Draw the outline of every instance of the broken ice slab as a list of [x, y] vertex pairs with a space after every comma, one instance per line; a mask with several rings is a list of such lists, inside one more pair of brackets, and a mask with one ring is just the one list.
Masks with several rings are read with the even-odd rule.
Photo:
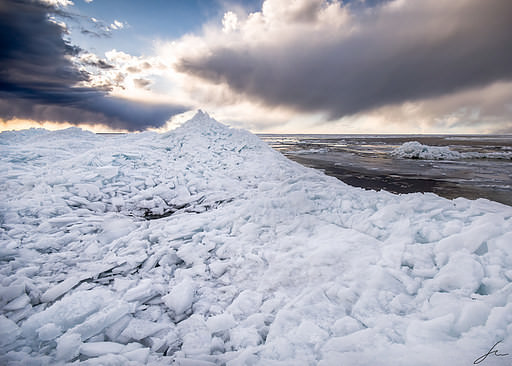
[[25, 284], [22, 284], [18, 285], [12, 285], [5, 287], [0, 287], [0, 301], [4, 303], [7, 303], [23, 294], [25, 291]]
[[165, 324], [161, 324], [145, 320], [133, 318], [128, 325], [123, 331], [120, 336], [122, 336], [130, 338], [134, 340], [140, 340], [147, 337], [151, 336], [169, 327], [169, 325]]
[[195, 294], [195, 290], [194, 285], [191, 279], [187, 278], [172, 288], [170, 292], [166, 296], [162, 297], [162, 299], [167, 307], [174, 312], [175, 315], [178, 316], [184, 313], [191, 308]]
[[133, 307], [126, 303], [119, 301], [117, 301], [92, 315], [83, 322], [70, 329], [67, 333], [76, 333], [80, 334], [82, 340], [86, 340], [104, 331], [109, 326], [113, 324], [126, 315], [133, 311]]
[[24, 292], [22, 295], [14, 299], [5, 305], [3, 308], [4, 311], [13, 311], [22, 309], [26, 307], [26, 306], [30, 304], [30, 299]]
[[125, 300], [130, 302], [137, 301], [142, 303], [155, 297], [156, 295], [164, 293], [163, 285], [157, 285], [153, 283], [151, 279], [142, 279], [138, 285], [129, 289], [126, 293], [124, 297]]
[[56, 357], [59, 360], [65, 361], [69, 361], [78, 356], [80, 351], [81, 343], [81, 339], [79, 334], [73, 333], [69, 333], [71, 334], [66, 334], [61, 337], [57, 340]]
[[84, 278], [76, 276], [71, 277], [67, 279], [52, 287], [51, 287], [45, 292], [41, 295], [40, 299], [42, 303], [52, 302], [56, 300], [65, 294], [79, 284]]
[[216, 364], [212, 362], [191, 358], [184, 358], [178, 357], [180, 358], [175, 358], [174, 363], [177, 366], [215, 366]]
[[0, 261], [6, 261], [6, 262], [14, 260], [17, 253], [17, 251], [13, 249], [5, 248], [0, 248]]
[[16, 338], [20, 334], [20, 330], [16, 323], [2, 315], [0, 315], [0, 350], [5, 346], [15, 342]]
[[125, 349], [125, 345], [119, 343], [111, 342], [93, 342], [89, 343], [85, 343], [81, 345], [80, 349], [80, 353], [86, 356], [91, 357], [97, 357], [106, 354], [113, 353], [117, 354], [122, 353]]
[[108, 339], [115, 342], [120, 343], [129, 343], [130, 339], [121, 335], [122, 331], [127, 327], [130, 322], [132, 318], [130, 315], [125, 315], [114, 323], [105, 329], [105, 334]]
[[58, 337], [62, 334], [62, 329], [53, 323], [47, 323], [37, 330], [38, 335], [39, 339], [43, 341], [47, 341], [52, 340]]
[[112, 299], [112, 293], [106, 289], [98, 288], [90, 290], [77, 291], [57, 301], [49, 307], [44, 310], [30, 316], [21, 326], [22, 331], [25, 337], [30, 338], [35, 337], [37, 329], [48, 323], [53, 323], [57, 326], [61, 327], [64, 331], [77, 325], [83, 322], [92, 314], [97, 312], [104, 307], [106, 302]]

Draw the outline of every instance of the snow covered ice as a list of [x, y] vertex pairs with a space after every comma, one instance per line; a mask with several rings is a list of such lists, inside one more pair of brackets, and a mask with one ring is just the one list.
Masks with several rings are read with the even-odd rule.
[[434, 146], [424, 145], [416, 141], [410, 141], [404, 143], [400, 146], [392, 151], [391, 154], [396, 157], [414, 159], [439, 160], [479, 159], [512, 159], [512, 152], [491, 152], [487, 153], [475, 152], [460, 152], [452, 150], [446, 146]]
[[[499, 341], [499, 354], [512, 353], [512, 207], [485, 200], [444, 199], [432, 194], [397, 195], [354, 188], [320, 172], [293, 163], [248, 132], [228, 128], [200, 112], [193, 119], [172, 132], [161, 134], [147, 132], [112, 137], [100, 136], [74, 128], [61, 131], [30, 130], [0, 133], [1, 164], [0, 183], [0, 364], [5, 365], [202, 365], [469, 365]], [[512, 363], [512, 356], [488, 356], [485, 365]]]

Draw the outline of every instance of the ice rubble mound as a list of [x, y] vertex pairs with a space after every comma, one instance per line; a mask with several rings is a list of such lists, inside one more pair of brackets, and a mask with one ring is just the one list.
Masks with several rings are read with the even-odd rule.
[[225, 127], [201, 112], [189, 122], [167, 134], [145, 133], [112, 137], [98, 136], [76, 129], [53, 132], [40, 130], [0, 133], [0, 365], [135, 365], [318, 365], [400, 364], [429, 365], [469, 364], [498, 341], [502, 354], [512, 351], [512, 208], [485, 200], [447, 200], [431, 194], [398, 195], [357, 189], [288, 160], [248, 132]]
[[397, 148], [393, 150], [391, 154], [396, 157], [414, 159], [437, 160], [458, 160], [463, 158], [462, 154], [456, 151], [452, 151], [449, 147], [443, 146], [432, 146], [424, 145], [416, 141], [409, 141], [411, 142], [406, 142]]
[[443, 146], [434, 146], [424, 145], [416, 141], [404, 142], [401, 146], [400, 146], [392, 151], [390, 155], [400, 158], [431, 160], [449, 160], [472, 159], [512, 159], [512, 152], [492, 152], [488, 153], [474, 152], [460, 152], [451, 150], [449, 147]]

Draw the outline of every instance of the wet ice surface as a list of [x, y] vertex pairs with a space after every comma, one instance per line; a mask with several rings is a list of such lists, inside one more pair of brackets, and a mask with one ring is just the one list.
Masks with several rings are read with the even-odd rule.
[[[261, 135], [262, 139], [291, 159], [307, 166], [324, 170], [326, 174], [334, 176], [351, 185], [369, 189], [383, 189], [393, 193], [432, 192], [447, 198], [465, 197], [470, 199], [485, 198], [510, 205], [512, 205], [512, 136], [383, 136], [349, 135]], [[409, 148], [408, 153], [404, 153], [403, 146], [415, 142], [421, 144], [420, 149]], [[401, 154], [393, 154], [393, 150], [402, 148]]]
[[[366, 191], [290, 161], [250, 133], [228, 128], [199, 113], [194, 119], [168, 134], [147, 133], [105, 137], [74, 129], [52, 132], [36, 130], [0, 133], [0, 365], [340, 365], [398, 365], [441, 365], [470, 364], [498, 341], [501, 353], [512, 353], [512, 207], [486, 200], [446, 199], [430, 194], [394, 195], [384, 191]], [[490, 357], [485, 364], [511, 361]]]

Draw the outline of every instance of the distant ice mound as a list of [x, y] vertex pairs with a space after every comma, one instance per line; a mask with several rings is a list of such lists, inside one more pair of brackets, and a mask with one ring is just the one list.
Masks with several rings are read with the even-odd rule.
[[471, 364], [499, 341], [499, 352], [512, 351], [512, 208], [485, 200], [447, 200], [432, 194], [397, 195], [353, 188], [335, 179], [290, 161], [245, 130], [228, 128], [201, 112], [174, 131], [163, 134], [149, 132], [102, 137], [76, 129], [53, 132], [38, 130], [0, 134], [0, 365], [64, 365], [87, 366], [112, 365], [372, 365], [434, 365]]
[[502, 152], [492, 152], [488, 153], [474, 152], [459, 152], [451, 150], [449, 147], [443, 146], [434, 146], [424, 145], [416, 141], [411, 141], [403, 144], [391, 152], [391, 155], [400, 158], [414, 159], [431, 160], [449, 160], [472, 159], [512, 159], [512, 152], [508, 151]]
[[403, 158], [415, 159], [436, 160], [457, 160], [463, 158], [463, 156], [460, 152], [453, 151], [448, 147], [430, 146], [422, 144], [416, 141], [411, 141], [403, 144], [399, 147], [393, 150], [391, 154], [396, 157]]

